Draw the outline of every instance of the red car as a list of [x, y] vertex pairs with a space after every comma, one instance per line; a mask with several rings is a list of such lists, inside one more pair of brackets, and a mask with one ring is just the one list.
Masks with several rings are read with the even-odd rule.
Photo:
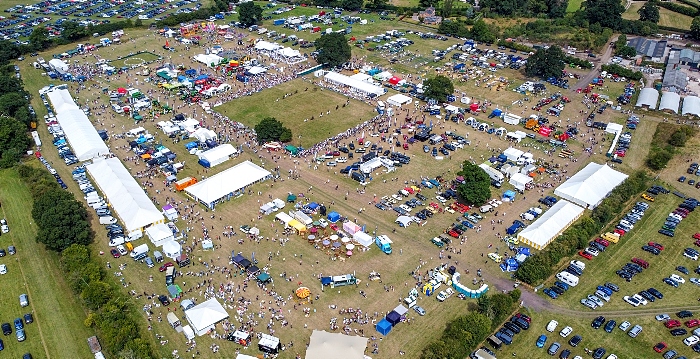
[[175, 265], [171, 262], [168, 262], [164, 264], [159, 268], [160, 273], [166, 271], [168, 267], [171, 267]]
[[692, 319], [688, 321], [687, 321], [684, 323], [686, 327], [691, 328], [692, 328], [696, 327], [700, 325], [700, 320], [696, 319]]
[[521, 313], [518, 313], [514, 316], [520, 318], [524, 320], [529, 323], [531, 322], [531, 318], [530, 317], [526, 315]]
[[700, 239], [699, 239], [694, 242], [695, 245], [700, 247]]
[[681, 326], [681, 322], [678, 320], [667, 320], [664, 325], [667, 327], [665, 328], [671, 329], [676, 328]]
[[667, 344], [664, 342], [658, 342], [653, 348], [657, 353], [661, 353], [662, 352], [667, 348]]
[[115, 258], [120, 258], [121, 256], [121, 255], [117, 249], [114, 248], [110, 250], [110, 254]]
[[453, 236], [451, 237], [458, 238], [459, 236], [459, 234], [453, 230], [450, 230], [448, 233], [448, 235]]
[[601, 238], [597, 238], [595, 241], [595, 242], [600, 244], [604, 246], [605, 247], [607, 247], [611, 244], [608, 241]]
[[700, 233], [695, 233], [693, 236], [694, 239], [696, 239], [700, 240]]
[[654, 242], [649, 242], [648, 245], [656, 248], [660, 250], [664, 250], [664, 246], [658, 243]]
[[587, 260], [591, 260], [592, 259], [592, 255], [589, 253], [583, 251], [579, 251], [579, 255], [587, 259]]
[[615, 229], [614, 233], [616, 233], [620, 235], [620, 236], [624, 236], [626, 232], [627, 231], [625, 231], [621, 229]]

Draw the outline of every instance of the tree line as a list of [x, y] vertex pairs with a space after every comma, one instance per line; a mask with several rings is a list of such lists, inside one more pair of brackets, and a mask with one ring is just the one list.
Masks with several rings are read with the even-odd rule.
[[[515, 273], [516, 278], [533, 286], [538, 285], [552, 275], [562, 259], [572, 256], [580, 250], [588, 246], [588, 241], [602, 232], [610, 223], [614, 219], [622, 213], [629, 202], [648, 187], [650, 179], [644, 171], [638, 171], [629, 176], [625, 181], [613, 190], [609, 196], [589, 214], [582, 217], [544, 249], [527, 258]], [[616, 245], [622, 245], [623, 241]]]
[[486, 339], [493, 330], [502, 324], [519, 305], [521, 292], [517, 289], [507, 293], [497, 293], [493, 295], [485, 295], [477, 300], [477, 309], [448, 322], [441, 336], [427, 345], [422, 351], [420, 357], [422, 359], [468, 358], [471, 352], [476, 349], [478, 345]]
[[87, 211], [83, 204], [75, 199], [71, 193], [60, 188], [53, 177], [42, 168], [38, 168], [27, 165], [20, 165], [17, 169], [20, 176], [28, 186], [33, 199], [32, 216], [38, 228], [37, 241], [44, 244], [46, 248], [60, 253], [60, 267], [70, 288], [80, 299], [89, 312], [84, 324], [97, 330], [100, 335], [102, 347], [107, 353], [115, 357], [150, 359], [154, 357], [150, 341], [142, 339], [139, 317], [134, 310], [135, 306], [130, 297], [124, 294], [105, 272], [99, 259], [92, 257], [88, 245], [93, 242], [94, 234], [90, 227]]

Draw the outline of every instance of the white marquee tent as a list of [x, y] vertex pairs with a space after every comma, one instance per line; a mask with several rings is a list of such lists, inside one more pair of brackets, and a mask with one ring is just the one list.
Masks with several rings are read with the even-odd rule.
[[519, 241], [539, 250], [543, 249], [580, 217], [585, 209], [565, 200], [560, 200], [534, 222], [518, 234]]
[[203, 152], [198, 155], [199, 160], [209, 164], [209, 167], [213, 167], [222, 163], [228, 160], [238, 152], [233, 145], [229, 144], [223, 144]]
[[174, 240], [174, 236], [172, 231], [169, 226], [163, 223], [161, 223], [149, 227], [146, 229], [146, 233], [149, 237], [152, 243], [157, 247], [158, 247], [169, 241]]
[[327, 72], [324, 77], [325, 81], [333, 83], [337, 85], [346, 86], [350, 88], [353, 92], [357, 92], [361, 93], [365, 95], [373, 95], [378, 96], [382, 95], [387, 91], [383, 88], [363, 81], [360, 81], [336, 72]]
[[213, 54], [199, 54], [195, 56], [194, 57], [195, 60], [208, 66], [211, 66], [211, 64], [218, 65], [223, 59], [223, 58], [217, 55]]
[[640, 92], [637, 102], [635, 106], [638, 107], [647, 107], [650, 109], [656, 109], [657, 104], [659, 96], [659, 92], [653, 88], [643, 88]]
[[186, 188], [185, 190], [188, 195], [213, 209], [216, 203], [228, 197], [232, 197], [237, 192], [252, 184], [262, 181], [271, 177], [271, 173], [263, 168], [249, 161], [245, 161], [204, 180]]
[[670, 111], [674, 113], [678, 113], [679, 108], [681, 99], [680, 95], [674, 92], [663, 92], [660, 103], [658, 109], [662, 111], [666, 110]]
[[700, 116], [700, 97], [694, 96], [686, 96], [683, 101], [682, 111], [682, 115], [686, 115], [690, 114], [691, 115]]
[[411, 97], [401, 94], [397, 94], [388, 98], [387, 101], [390, 105], [397, 106], [399, 107], [405, 104], [410, 104], [412, 101]]
[[63, 61], [59, 59], [52, 59], [50, 60], [49, 60], [48, 64], [52, 69], [60, 74], [63, 74], [67, 72], [69, 68], [67, 64]]
[[198, 336], [202, 336], [214, 328], [217, 323], [229, 317], [229, 316], [224, 307], [220, 304], [216, 298], [212, 298], [186, 311], [185, 312], [185, 316], [195, 332]]
[[308, 347], [306, 352], [305, 359], [325, 359], [329, 358], [340, 359], [365, 359], [364, 352], [367, 346], [368, 338], [347, 335], [340, 333], [330, 333], [325, 331], [313, 330]]
[[138, 183], [131, 175], [117, 157], [108, 159], [96, 160], [91, 164], [86, 166], [87, 171], [93, 178], [96, 184], [108, 199], [109, 203], [123, 223], [130, 237], [142, 234], [143, 228], [155, 224], [164, 223], [164, 217]]
[[60, 86], [52, 89], [47, 94], [54, 108], [56, 114], [56, 118], [64, 133], [67, 141], [70, 145], [74, 153], [79, 160], [83, 161], [108, 154], [110, 151], [86, 115], [77, 105], [72, 98], [68, 90]]
[[511, 175], [509, 182], [511, 184], [516, 188], [521, 191], [524, 191], [527, 184], [532, 182], [533, 180], [532, 178], [524, 174], [519, 173], [515, 173]]
[[166, 257], [170, 258], [174, 260], [175, 259], [181, 255], [181, 245], [177, 242], [173, 240], [165, 242], [162, 246], [162, 249]]
[[626, 179], [628, 175], [612, 169], [606, 165], [597, 164], [592, 162], [565, 182], [556, 188], [554, 194], [579, 205], [591, 209], [595, 208], [612, 190]]
[[372, 237], [368, 234], [364, 232], [360, 231], [359, 231], [353, 234], [353, 240], [358, 243], [365, 247], [370, 247], [373, 242], [373, 241]]

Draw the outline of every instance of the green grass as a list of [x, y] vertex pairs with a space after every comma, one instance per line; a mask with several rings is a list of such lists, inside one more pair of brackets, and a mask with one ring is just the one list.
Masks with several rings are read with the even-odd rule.
[[[25, 326], [27, 341], [18, 343], [14, 335], [2, 338], [5, 345], [4, 356], [17, 358], [29, 351], [34, 358], [87, 358], [91, 355], [85, 339], [95, 334], [83, 325], [85, 314], [76, 297], [67, 286], [58, 267], [58, 257], [53, 253], [47, 252], [35, 241], [36, 229], [30, 213], [32, 200], [28, 190], [14, 170], [1, 170], [0, 175], [0, 200], [2, 204], [0, 212], [8, 221], [10, 232], [0, 237], [0, 246], [5, 249], [10, 245], [16, 245], [17, 255], [0, 258], [0, 262], [7, 265], [8, 273], [2, 277], [2, 291], [0, 291], [0, 303], [4, 303], [0, 321], [11, 323], [13, 319], [29, 312], [33, 313], [35, 322]], [[30, 306], [21, 309], [17, 298], [22, 293], [28, 293]]]
[[[293, 134], [293, 144], [307, 147], [327, 138], [335, 135], [343, 129], [349, 128], [369, 119], [374, 116], [374, 108], [355, 100], [350, 100], [349, 106], [343, 107], [347, 100], [345, 96], [316, 86], [301, 79], [297, 79], [263, 91], [259, 93], [233, 100], [215, 109], [231, 119], [253, 127], [265, 117], [274, 117], [291, 129]], [[286, 93], [292, 93], [291, 97], [283, 98]], [[319, 117], [322, 112], [324, 117]], [[330, 110], [330, 115], [326, 114]]]
[[569, 0], [567, 7], [566, 12], [574, 12], [580, 9], [583, 2], [583, 0]]
[[112, 56], [107, 56], [106, 59], [109, 60], [110, 64], [117, 67], [124, 67], [122, 66], [130, 67], [136, 65], [140, 63], [147, 63], [158, 60], [160, 57], [150, 52], [145, 52], [138, 54], [135, 53], [124, 56], [120, 53], [111, 52], [107, 54]]
[[[659, 13], [660, 17], [658, 25], [662, 26], [666, 26], [684, 29], [689, 29], [692, 22], [693, 18], [689, 16], [677, 13], [665, 8], [659, 8]], [[638, 2], [633, 2], [629, 8], [622, 14], [622, 18], [630, 20], [639, 20], [639, 15], [637, 11], [646, 3], [645, 2]], [[572, 6], [570, 2], [568, 6]]]

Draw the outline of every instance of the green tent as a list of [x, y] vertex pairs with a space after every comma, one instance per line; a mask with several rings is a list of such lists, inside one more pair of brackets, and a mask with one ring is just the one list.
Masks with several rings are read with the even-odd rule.
[[285, 150], [289, 152], [292, 156], [296, 156], [297, 155], [299, 151], [298, 148], [292, 145], [287, 145], [286, 147], [285, 145]]
[[263, 272], [257, 276], [257, 280], [262, 283], [266, 283], [272, 280], [269, 274]]
[[287, 202], [292, 203], [296, 201], [297, 197], [296, 195], [290, 193], [287, 198]]

